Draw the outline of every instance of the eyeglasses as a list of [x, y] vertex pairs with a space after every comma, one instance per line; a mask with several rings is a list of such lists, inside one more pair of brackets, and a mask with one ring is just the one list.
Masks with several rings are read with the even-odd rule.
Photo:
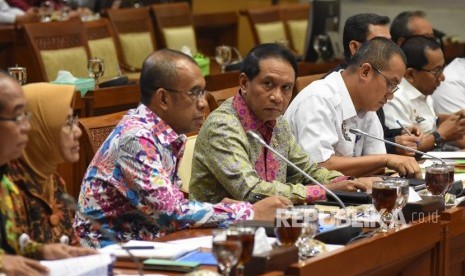
[[440, 77], [444, 70], [444, 66], [442, 67], [431, 70], [423, 69], [424, 68], [417, 69], [415, 70], [427, 72], [433, 74], [434, 78], [436, 78], [436, 79]]
[[68, 116], [66, 120], [65, 126], [67, 126], [68, 127], [70, 132], [74, 131], [73, 130], [73, 127], [78, 125], [78, 115], [73, 115], [75, 116]]
[[197, 101], [201, 98], [204, 98], [207, 91], [204, 89], [199, 89], [192, 91], [185, 91], [168, 88], [164, 88], [165, 90], [175, 92], [181, 93], [185, 93], [191, 97], [196, 101]]
[[23, 112], [25, 113], [21, 113], [21, 114], [14, 117], [8, 118], [0, 118], [0, 121], [11, 121], [16, 122], [17, 125], [23, 124], [30, 121], [31, 117], [32, 117], [32, 113], [28, 112]]
[[387, 92], [387, 93], [392, 94], [394, 94], [399, 88], [399, 86], [391, 81], [387, 76], [382, 73], [380, 69], [379, 69], [375, 66], [372, 64], [370, 64], [375, 71], [377, 71], [380, 75], [384, 77], [388, 85]]

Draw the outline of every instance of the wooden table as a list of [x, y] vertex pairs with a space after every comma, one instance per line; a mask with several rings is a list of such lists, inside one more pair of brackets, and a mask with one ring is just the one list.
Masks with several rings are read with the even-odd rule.
[[445, 211], [441, 214], [442, 226], [443, 227], [442, 231], [443, 245], [441, 248], [443, 259], [442, 261], [443, 265], [441, 268], [440, 275], [465, 275], [465, 209], [462, 207], [455, 207]]

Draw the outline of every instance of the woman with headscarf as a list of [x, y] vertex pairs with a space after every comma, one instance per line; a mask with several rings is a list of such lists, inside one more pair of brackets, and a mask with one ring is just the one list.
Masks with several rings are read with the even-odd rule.
[[79, 244], [72, 227], [72, 214], [63, 201], [62, 196], [65, 192], [65, 184], [63, 180], [57, 173], [57, 166], [64, 162], [76, 162], [79, 158], [79, 138], [82, 133], [77, 124], [77, 118], [73, 116], [72, 104], [74, 93], [74, 86], [58, 85], [43, 83], [22, 86], [28, 103], [27, 107], [31, 114], [31, 130], [29, 135], [30, 139], [21, 158], [9, 163], [8, 177], [13, 181], [20, 190], [22, 208], [16, 210], [16, 223], [21, 233], [25, 233], [33, 241], [43, 243], [68, 243], [75, 245]]

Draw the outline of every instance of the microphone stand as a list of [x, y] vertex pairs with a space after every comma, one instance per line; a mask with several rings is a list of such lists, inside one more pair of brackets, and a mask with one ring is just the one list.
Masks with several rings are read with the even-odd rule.
[[61, 197], [65, 204], [67, 206], [71, 209], [83, 216], [86, 219], [90, 221], [90, 222], [93, 226], [97, 226], [98, 230], [102, 235], [120, 246], [128, 255], [132, 261], [136, 266], [138, 273], [139, 276], [143, 276], [143, 272], [141, 264], [137, 258], [130, 252], [130, 250], [121, 245], [119, 241], [106, 229], [97, 221], [91, 217], [81, 212], [78, 208], [75, 199], [70, 195], [66, 193], [63, 193]]
[[334, 198], [335, 198], [338, 203], [345, 211], [345, 219], [347, 224], [351, 223], [350, 222], [348, 212], [345, 205], [339, 197], [330, 190], [307, 173], [301, 169], [289, 160], [267, 144], [266, 143], [258, 134], [250, 130], [246, 132], [251, 137], [256, 140], [262, 145], [271, 151], [293, 168], [309, 179], [315, 184], [322, 188], [323, 189]]
[[378, 140], [391, 145], [401, 148], [405, 150], [410, 151], [427, 156], [431, 158], [436, 159], [440, 161], [444, 164], [446, 164], [446, 163], [443, 159], [424, 152], [414, 149], [407, 147], [397, 143], [393, 142], [374, 136], [359, 129], [356, 129], [352, 128], [354, 129], [349, 129], [349, 132], [358, 135], [366, 136], [376, 140]]

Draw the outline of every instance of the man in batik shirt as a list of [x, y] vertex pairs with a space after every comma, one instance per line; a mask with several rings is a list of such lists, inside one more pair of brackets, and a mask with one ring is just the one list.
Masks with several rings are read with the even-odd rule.
[[142, 103], [138, 108], [127, 113], [106, 140], [96, 154], [85, 175], [79, 198], [79, 212], [77, 212], [74, 226], [79, 236], [95, 246], [105, 246], [111, 243], [113, 238], [101, 234], [80, 212], [96, 220], [120, 241], [136, 240], [150, 240], [187, 227], [225, 226], [233, 222], [249, 219], [272, 219], [276, 208], [281, 208], [291, 204], [287, 199], [275, 197], [265, 200], [253, 205], [243, 202], [231, 204], [222, 203], [215, 205], [186, 200], [180, 190], [181, 182], [176, 171], [183, 153], [186, 140], [184, 133], [189, 133], [199, 128], [203, 122], [205, 108], [207, 104], [204, 96], [205, 81], [198, 66], [192, 58], [176, 51], [168, 50], [160, 50], [148, 57], [143, 65], [140, 81]]
[[252, 202], [273, 195], [285, 196], [295, 203], [311, 202], [325, 198], [325, 191], [313, 183], [246, 134], [248, 130], [255, 132], [262, 137], [264, 141], [300, 168], [331, 189], [346, 190], [366, 189], [370, 182], [354, 181], [336, 171], [330, 171], [310, 162], [309, 157], [297, 144], [287, 123], [281, 116], [290, 102], [297, 74], [297, 63], [290, 52], [276, 44], [263, 44], [253, 48], [244, 61], [240, 77], [240, 92], [234, 97], [226, 101], [208, 117], [196, 140], [189, 193], [194, 199], [216, 203], [227, 197]]

